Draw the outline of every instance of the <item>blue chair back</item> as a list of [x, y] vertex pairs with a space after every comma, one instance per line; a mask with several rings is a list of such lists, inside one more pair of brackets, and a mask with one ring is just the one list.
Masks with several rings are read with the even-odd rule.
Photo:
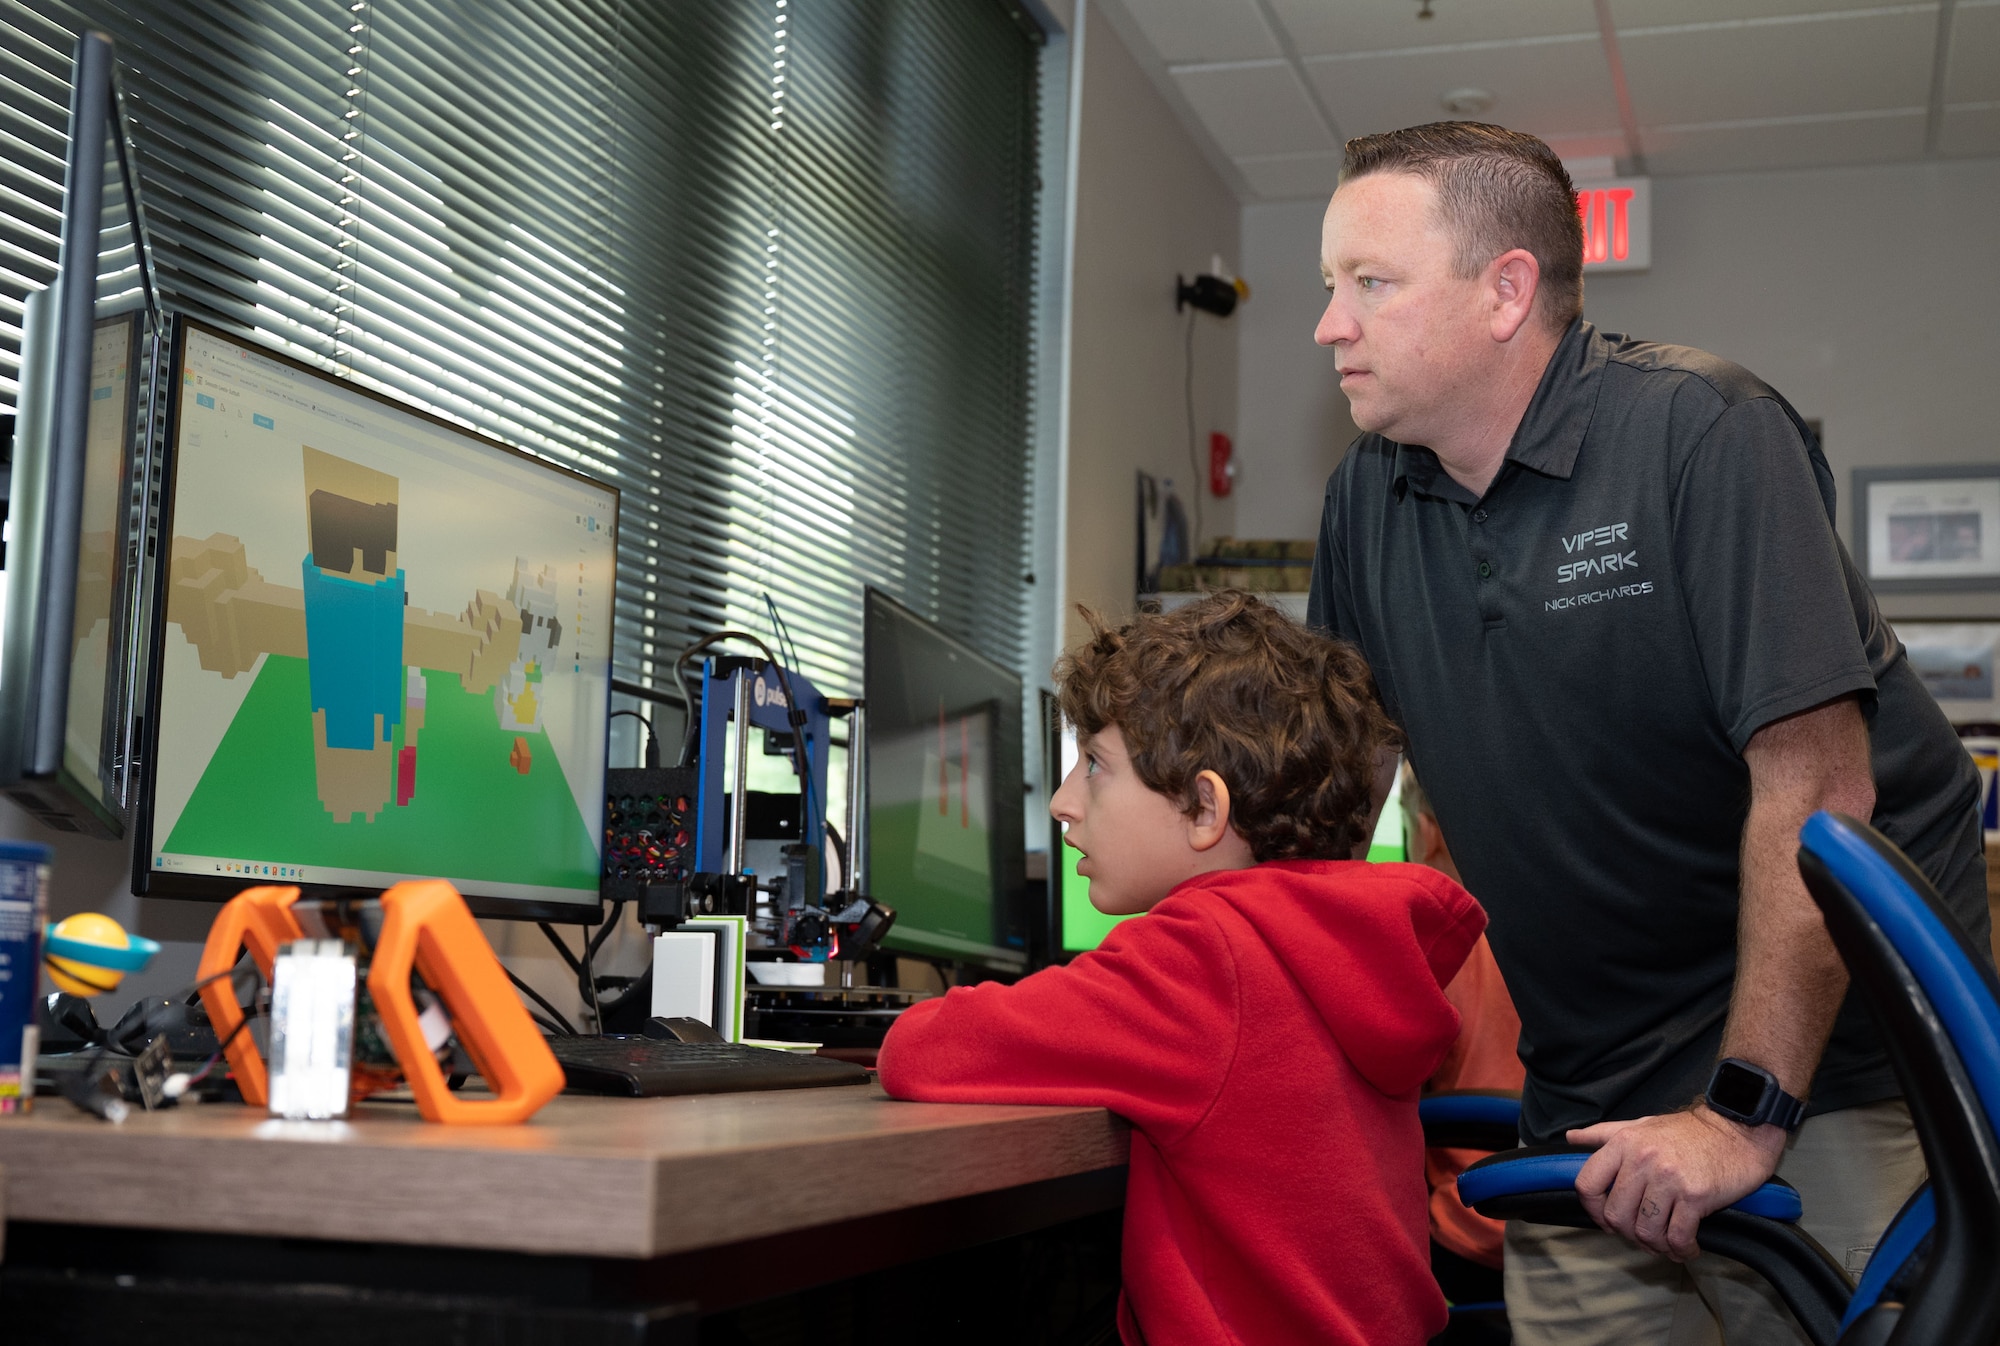
[[[1991, 1268], [1992, 1252], [2000, 1240], [2000, 1066], [2000, 986], [1987, 953], [1975, 949], [1923, 875], [1885, 837], [1851, 818], [1821, 811], [1809, 819], [1801, 834], [1800, 869], [1859, 990], [1869, 1002], [1913, 1116], [1931, 1174], [1930, 1197], [1913, 1199], [1885, 1237], [1841, 1325], [1865, 1324], [1857, 1336], [1875, 1338], [1864, 1320], [1876, 1313], [1882, 1340], [1992, 1342], [2000, 1337], [2000, 1292]], [[1882, 1299], [1893, 1286], [1902, 1303], [1893, 1306]]]

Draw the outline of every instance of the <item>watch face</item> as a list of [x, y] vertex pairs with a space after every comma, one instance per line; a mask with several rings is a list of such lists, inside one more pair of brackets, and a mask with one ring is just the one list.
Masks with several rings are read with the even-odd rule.
[[1707, 1093], [1708, 1103], [1721, 1110], [1747, 1116], [1755, 1113], [1764, 1097], [1768, 1081], [1760, 1074], [1734, 1062], [1726, 1061], [1718, 1066]]

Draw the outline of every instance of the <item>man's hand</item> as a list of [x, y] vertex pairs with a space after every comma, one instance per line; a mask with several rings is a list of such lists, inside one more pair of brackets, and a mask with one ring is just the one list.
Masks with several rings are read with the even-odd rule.
[[1777, 1126], [1744, 1127], [1698, 1105], [1689, 1111], [1634, 1120], [1606, 1122], [1566, 1133], [1570, 1144], [1602, 1147], [1587, 1161], [1575, 1184], [1585, 1209], [1601, 1227], [1647, 1250], [1680, 1263], [1698, 1256], [1697, 1227], [1705, 1216], [1747, 1196], [1775, 1173], [1787, 1134]]

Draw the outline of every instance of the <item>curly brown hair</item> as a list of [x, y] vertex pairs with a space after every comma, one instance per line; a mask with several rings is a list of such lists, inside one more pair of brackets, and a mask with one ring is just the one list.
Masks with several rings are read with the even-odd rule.
[[1379, 707], [1370, 670], [1355, 648], [1301, 624], [1248, 592], [1225, 589], [1168, 613], [1146, 612], [1113, 629], [1089, 609], [1078, 608], [1094, 634], [1058, 660], [1054, 672], [1062, 713], [1084, 736], [1118, 726], [1138, 776], [1150, 789], [1176, 800], [1190, 817], [1199, 810], [1196, 779], [1203, 770], [1215, 770], [1230, 790], [1232, 826], [1247, 841], [1256, 860], [1345, 858], [1366, 837], [1376, 750], [1398, 743], [1397, 732]]

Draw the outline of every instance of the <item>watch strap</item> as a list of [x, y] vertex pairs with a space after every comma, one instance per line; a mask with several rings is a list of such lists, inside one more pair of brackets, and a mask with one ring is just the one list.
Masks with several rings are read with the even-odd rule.
[[1805, 1102], [1786, 1092], [1781, 1087], [1773, 1090], [1768, 1109], [1771, 1115], [1766, 1119], [1769, 1123], [1778, 1126], [1787, 1132], [1795, 1132], [1803, 1122], [1805, 1114]]

